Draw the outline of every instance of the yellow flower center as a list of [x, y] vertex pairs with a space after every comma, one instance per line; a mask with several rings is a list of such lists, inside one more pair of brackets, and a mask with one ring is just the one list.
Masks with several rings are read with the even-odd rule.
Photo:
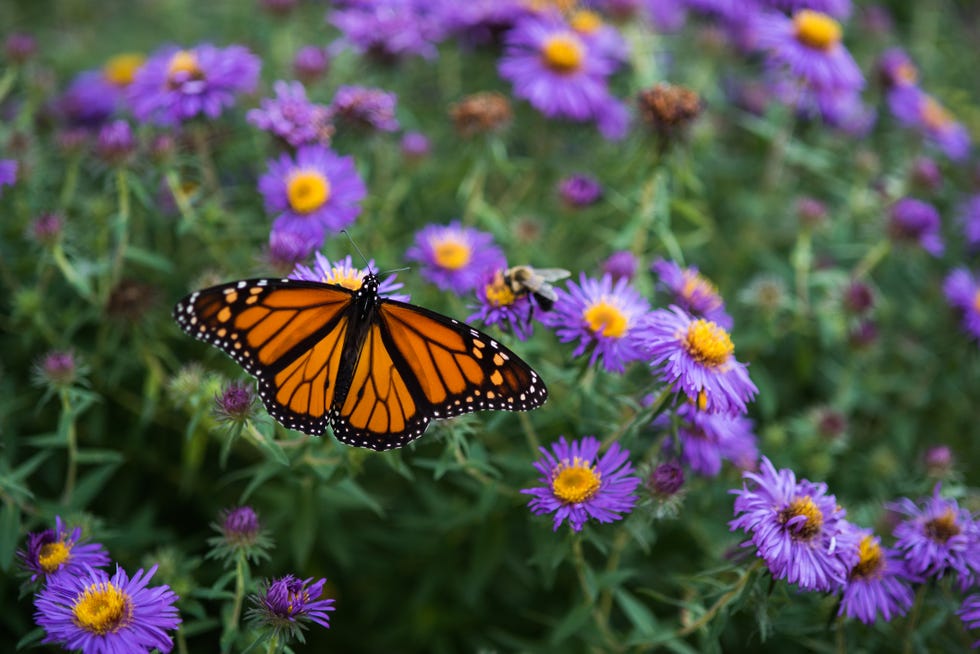
[[185, 50], [180, 50], [171, 57], [168, 67], [168, 78], [172, 79], [178, 74], [183, 73], [195, 78], [203, 76], [196, 56], [193, 52]]
[[38, 556], [38, 563], [46, 573], [51, 573], [55, 571], [70, 558], [71, 545], [63, 541], [55, 541], [57, 542], [47, 543], [42, 546]]
[[945, 543], [951, 538], [961, 533], [961, 530], [957, 523], [955, 513], [951, 508], [947, 508], [945, 512], [940, 516], [925, 523], [925, 534], [937, 543]]
[[976, 312], [980, 314], [980, 289], [978, 289], [974, 296], [973, 301], [973, 307]]
[[552, 489], [556, 497], [568, 503], [581, 503], [593, 497], [599, 489], [601, 484], [600, 473], [585, 461], [577, 457], [569, 463], [566, 459], [560, 463], [552, 481]]
[[583, 317], [589, 329], [595, 334], [609, 338], [620, 338], [625, 335], [629, 326], [629, 320], [620, 308], [600, 298], [600, 300], [589, 306], [583, 313]]
[[471, 248], [465, 243], [455, 240], [446, 239], [434, 244], [434, 258], [437, 265], [443, 268], [451, 270], [457, 270], [463, 268], [470, 262], [472, 255]]
[[304, 214], [312, 212], [320, 208], [329, 200], [331, 189], [329, 180], [320, 172], [309, 170], [298, 170], [289, 176], [287, 184], [287, 196], [291, 208], [298, 213]]
[[110, 582], [103, 582], [90, 585], [76, 600], [72, 609], [74, 623], [86, 631], [99, 635], [115, 632], [129, 624], [132, 617], [133, 609], [130, 597]]
[[512, 290], [505, 282], [502, 272], [498, 270], [495, 274], [493, 280], [485, 286], [485, 294], [488, 302], [495, 307], [508, 306], [513, 304], [516, 298], [515, 294]]
[[581, 68], [585, 53], [584, 47], [581, 41], [574, 33], [564, 32], [550, 37], [544, 43], [541, 52], [545, 65], [556, 72], [565, 74], [574, 72]]
[[939, 103], [931, 97], [925, 97], [920, 108], [920, 116], [927, 127], [934, 130], [940, 131], [949, 127], [954, 121], [952, 115]]
[[592, 34], [602, 27], [603, 23], [601, 17], [595, 12], [588, 10], [579, 10], [574, 13], [570, 20], [571, 27], [577, 32], [584, 34]]
[[553, 10], [557, 10], [561, 13], [566, 14], [575, 7], [577, 0], [525, 0], [525, 5], [533, 11], [538, 13], [549, 12]]
[[818, 534], [823, 525], [823, 514], [809, 496], [797, 497], [780, 513], [779, 522], [784, 524], [794, 517], [802, 516], [806, 517], [806, 522], [795, 522], [793, 528], [793, 536], [799, 539], [808, 540]]
[[795, 31], [795, 35], [798, 41], [811, 48], [825, 52], [829, 51], [841, 41], [842, 31], [839, 23], [826, 14], [811, 10], [801, 10], [794, 15], [793, 20]]
[[146, 58], [143, 55], [136, 53], [125, 53], [114, 56], [107, 61], [103, 68], [103, 73], [106, 79], [115, 86], [124, 87], [128, 86], [133, 80], [136, 73], [142, 65]]
[[334, 266], [324, 280], [327, 283], [336, 284], [353, 291], [359, 290], [363, 284], [363, 273], [353, 269], [342, 268]]
[[905, 62], [897, 67], [894, 72], [894, 77], [901, 83], [907, 85], [912, 85], [916, 84], [918, 77], [918, 73], [916, 67], [909, 62]]
[[852, 570], [850, 574], [851, 579], [860, 578], [877, 577], [883, 567], [884, 561], [884, 556], [880, 545], [874, 537], [870, 535], [865, 535], [859, 543], [859, 560]]
[[716, 286], [696, 272], [685, 272], [683, 276], [684, 281], [681, 290], [681, 296], [689, 301], [693, 299], [695, 295], [711, 298], [711, 306], [720, 305], [720, 297]]
[[713, 322], [702, 319], [698, 319], [690, 324], [685, 339], [685, 347], [690, 356], [699, 363], [711, 367], [717, 367], [727, 362], [734, 351], [734, 346], [727, 332], [722, 328]]

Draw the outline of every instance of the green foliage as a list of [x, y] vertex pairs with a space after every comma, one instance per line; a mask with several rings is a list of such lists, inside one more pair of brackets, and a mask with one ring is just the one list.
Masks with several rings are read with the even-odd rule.
[[[591, 434], [630, 449], [634, 467], [653, 466], [671, 429], [649, 427], [656, 414], [676, 406], [668, 395], [652, 408], [642, 400], [663, 390], [645, 365], [633, 364], [623, 376], [591, 366], [540, 324], [529, 342], [493, 332], [539, 371], [551, 391], [547, 405], [529, 414], [479, 413], [431, 424], [424, 438], [401, 450], [377, 453], [286, 430], [260, 410], [239, 424], [225, 424], [215, 415], [215, 395], [246, 373], [220, 353], [182, 334], [169, 315], [176, 299], [217, 281], [283, 275], [263, 258], [270, 225], [255, 183], [277, 146], [243, 117], [259, 98], [250, 96], [215, 121], [192, 124], [169, 159], [153, 160], [147, 146], [161, 128], [138, 126], [139, 154], [118, 168], [58, 145], [59, 126], [46, 107], [72, 76], [122, 51], [151, 52], [165, 42], [245, 44], [263, 59], [261, 98], [277, 79], [290, 79], [294, 50], [336, 38], [319, 3], [307, 2], [280, 19], [255, 11], [256, 2], [65, 2], [5, 2], [0, 25], [36, 35], [38, 56], [0, 74], [0, 144], [22, 165], [17, 184], [0, 189], [0, 623], [25, 650], [41, 639], [15, 555], [29, 532], [50, 528], [56, 514], [105, 547], [128, 571], [160, 564], [154, 583], [168, 583], [181, 598], [176, 652], [271, 651], [279, 645], [241, 619], [261, 580], [286, 575], [328, 579], [327, 595], [337, 600], [329, 631], [312, 626], [292, 651], [563, 651], [568, 652], [959, 651], [972, 641], [954, 614], [961, 597], [948, 578], [920, 588], [911, 615], [870, 626], [836, 617], [837, 597], [799, 591], [773, 579], [727, 527], [741, 473], [729, 464], [713, 479], [689, 473], [676, 511], [666, 512], [643, 484], [639, 507], [621, 522], [552, 531], [551, 516], [533, 517], [521, 491], [535, 484], [538, 446]], [[512, 262], [596, 274], [613, 251], [630, 250], [641, 264], [634, 286], [658, 308], [669, 303], [647, 268], [659, 256], [697, 267], [718, 286], [735, 321], [732, 337], [760, 392], [751, 409], [761, 453], [813, 481], [826, 481], [852, 520], [891, 539], [885, 501], [928, 494], [936, 481], [975, 513], [980, 506], [975, 399], [980, 391], [979, 351], [941, 295], [943, 276], [969, 259], [955, 210], [976, 185], [975, 169], [940, 159], [942, 187], [922, 192], [910, 180], [912, 161], [931, 151], [889, 117], [876, 87], [866, 95], [883, 110], [874, 131], [860, 140], [799, 119], [775, 104], [759, 116], [738, 108], [724, 95], [724, 79], [758, 77], [759, 63], [737, 56], [695, 20], [681, 34], [658, 34], [637, 20], [620, 26], [634, 50], [631, 66], [613, 81], [624, 98], [660, 80], [687, 86], [700, 93], [706, 109], [689, 131], [667, 144], [638, 124], [622, 143], [605, 141], [591, 125], [554, 123], [515, 99], [513, 123], [503, 131], [464, 139], [453, 129], [448, 108], [470, 92], [511, 90], [495, 71], [499, 52], [444, 43], [437, 60], [410, 59], [390, 66], [341, 51], [325, 79], [308, 86], [310, 98], [326, 104], [340, 84], [374, 85], [398, 93], [401, 128], [429, 136], [433, 154], [418, 162], [402, 156], [397, 135], [338, 132], [331, 148], [353, 156], [370, 192], [349, 237], [384, 270], [400, 268], [417, 229], [456, 218], [492, 234]], [[849, 34], [848, 44], [869, 77], [878, 53], [900, 43], [922, 62], [921, 78], [977, 136], [980, 132], [980, 99], [970, 58], [976, 7], [964, 2], [896, 3], [894, 34]], [[206, 545], [221, 509], [253, 505], [275, 544], [269, 555], [223, 568]], [[893, 200], [915, 191], [941, 209], [948, 248], [941, 259], [888, 239], [885, 216]], [[398, 273], [416, 303], [464, 320], [475, 300], [439, 292], [410, 270]], [[555, 184], [576, 171], [598, 176], [606, 193], [597, 205], [574, 210], [560, 202]], [[50, 351], [72, 351], [77, 374], [60, 384], [39, 378], [38, 363]], [[863, 315], [848, 311], [842, 297], [853, 279], [871, 287], [875, 305]], [[63, 216], [64, 233], [48, 244], [31, 237], [31, 223], [45, 212]], [[803, 225], [795, 209], [801, 197], [817, 198], [828, 208], [825, 220]], [[939, 473], [922, 463], [927, 448], [949, 445], [956, 463]], [[349, 238], [334, 234], [323, 248], [332, 260], [352, 252]], [[857, 344], [854, 331], [867, 319], [877, 327], [873, 343]]]

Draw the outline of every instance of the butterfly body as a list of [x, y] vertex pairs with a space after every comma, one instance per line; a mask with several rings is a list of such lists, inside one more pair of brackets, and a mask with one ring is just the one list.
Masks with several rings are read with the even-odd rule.
[[537, 373], [506, 347], [476, 329], [428, 309], [380, 297], [378, 276], [369, 273], [356, 291], [338, 285], [287, 279], [262, 279], [233, 282], [192, 293], [175, 306], [174, 317], [184, 331], [226, 352], [258, 380], [260, 397], [272, 416], [285, 426], [311, 434], [322, 434], [329, 424], [337, 438], [347, 444], [379, 450], [398, 448], [422, 435], [430, 420], [450, 417], [477, 410], [528, 410], [541, 405], [547, 399], [547, 390]]

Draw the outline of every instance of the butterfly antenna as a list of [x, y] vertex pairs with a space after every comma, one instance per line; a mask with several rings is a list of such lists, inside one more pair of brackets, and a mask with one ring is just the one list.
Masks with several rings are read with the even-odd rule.
[[362, 259], [365, 265], [365, 269], [367, 269], [371, 272], [375, 272], [370, 270], [370, 266], [368, 260], [360, 249], [347, 230], [344, 229], [340, 231], [349, 239], [351, 244], [354, 249]]

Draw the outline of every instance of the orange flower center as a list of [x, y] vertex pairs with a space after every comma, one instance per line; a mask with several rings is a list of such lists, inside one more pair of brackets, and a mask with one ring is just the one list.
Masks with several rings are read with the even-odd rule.
[[75, 601], [72, 608], [73, 620], [76, 625], [93, 634], [102, 635], [115, 632], [129, 624], [133, 613], [132, 601], [128, 594], [117, 588], [110, 582], [103, 582], [90, 585]]
[[203, 73], [199, 66], [197, 57], [193, 52], [185, 50], [180, 50], [171, 57], [168, 67], [168, 79], [172, 80], [176, 76], [183, 73], [192, 78], [203, 78]]
[[593, 333], [609, 338], [621, 338], [627, 332], [629, 325], [629, 320], [620, 308], [604, 299], [600, 300], [589, 306], [583, 313], [583, 317], [588, 327]]
[[930, 97], [926, 97], [923, 101], [920, 110], [920, 115], [923, 121], [928, 128], [938, 131], [942, 131], [954, 123], [952, 115], [938, 102]]
[[585, 461], [577, 457], [569, 463], [567, 460], [560, 463], [552, 482], [552, 490], [557, 497], [568, 503], [581, 503], [593, 497], [601, 486], [601, 474]]
[[114, 85], [120, 87], [126, 87], [132, 82], [137, 72], [145, 60], [143, 55], [136, 53], [125, 53], [110, 58], [103, 67], [103, 73], [107, 80]]
[[852, 570], [850, 574], [851, 579], [858, 578], [866, 578], [878, 576], [882, 569], [885, 561], [882, 549], [876, 539], [870, 535], [865, 535], [859, 543], [859, 560]]
[[690, 324], [684, 342], [686, 350], [695, 361], [703, 365], [711, 367], [717, 367], [726, 363], [734, 351], [734, 346], [728, 333], [716, 323], [702, 319], [698, 319]]
[[947, 508], [943, 514], [925, 523], [925, 532], [927, 536], [937, 543], [945, 543], [951, 538], [961, 533], [961, 529], [957, 523], [955, 513], [951, 508]]
[[795, 498], [780, 514], [779, 523], [784, 524], [794, 517], [804, 516], [807, 521], [794, 523], [793, 534], [796, 539], [809, 540], [818, 534], [823, 525], [823, 514], [809, 496]]
[[583, 9], [575, 12], [570, 19], [570, 26], [577, 32], [583, 34], [592, 34], [601, 28], [603, 24], [600, 15], [593, 11]]
[[57, 542], [47, 543], [42, 546], [38, 556], [38, 563], [45, 572], [50, 574], [55, 571], [70, 558], [71, 549], [71, 545], [63, 541], [55, 541]]

